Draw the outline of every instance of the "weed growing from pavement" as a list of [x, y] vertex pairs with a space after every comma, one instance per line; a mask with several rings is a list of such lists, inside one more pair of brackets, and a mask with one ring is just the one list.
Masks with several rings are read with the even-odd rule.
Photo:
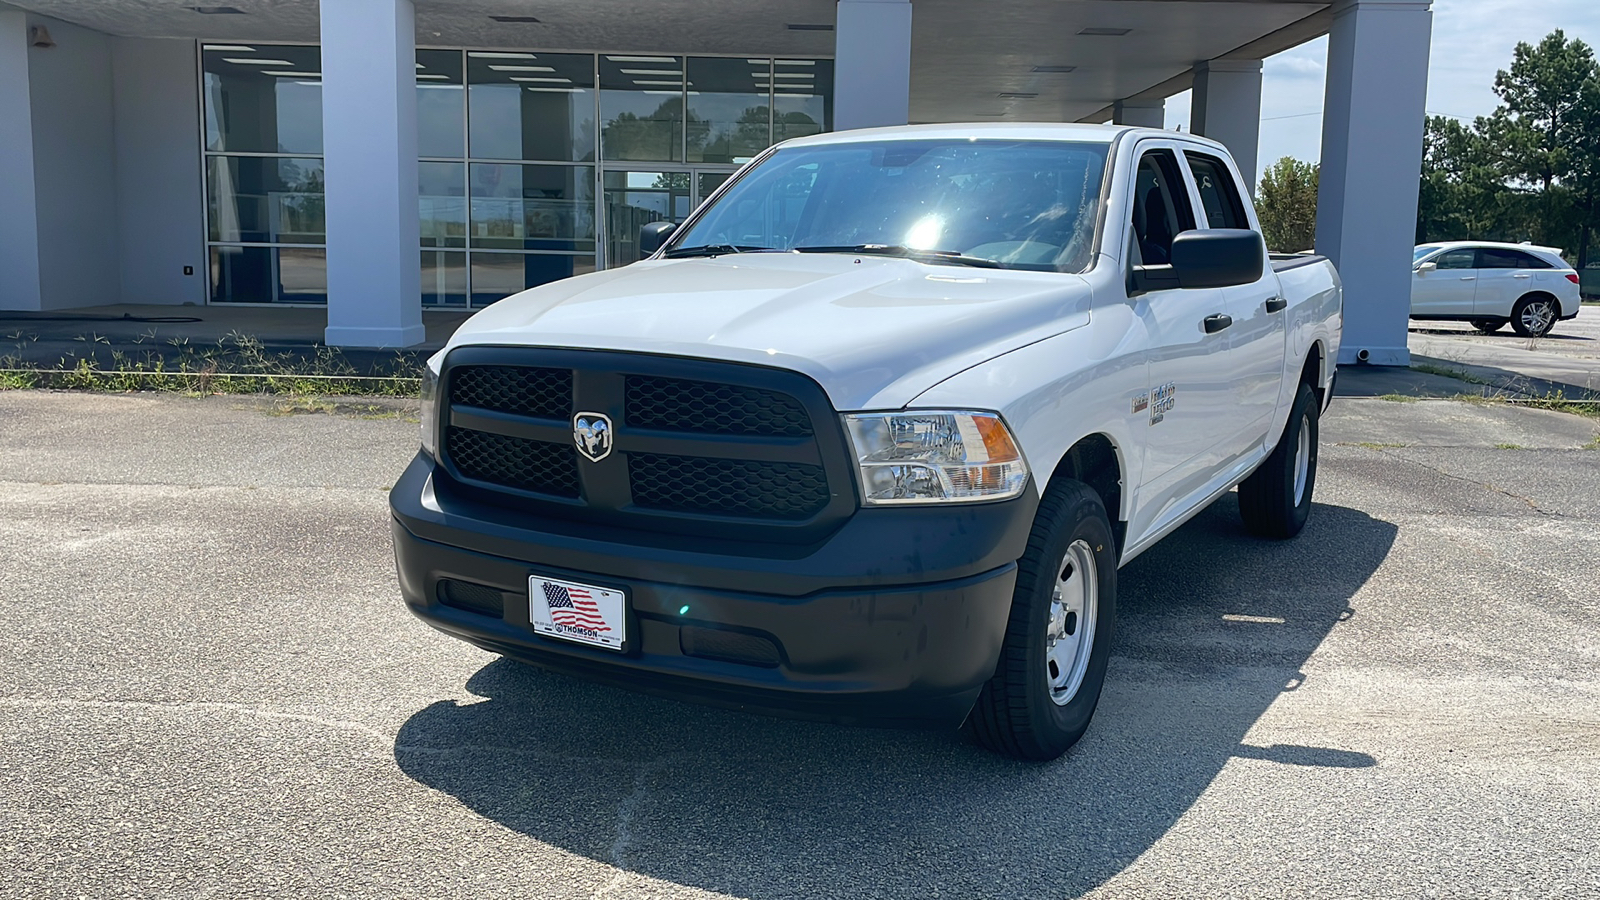
[[1495, 449], [1506, 450], [1522, 450], [1527, 449], [1523, 446], [1515, 443], [1503, 442], [1495, 445]]
[[1491, 384], [1488, 380], [1477, 377], [1463, 370], [1426, 363], [1414, 363], [1409, 367], [1415, 371], [1451, 378], [1473, 384]]
[[[155, 391], [194, 394], [267, 394], [297, 396], [369, 396], [414, 397], [418, 391], [423, 355], [401, 350], [363, 374], [336, 348], [318, 345], [305, 352], [271, 352], [255, 337], [232, 332], [214, 343], [194, 344], [181, 338], [168, 341], [172, 349], [131, 355], [121, 350], [111, 349], [109, 365], [102, 366], [97, 358], [62, 359], [58, 368], [30, 367], [17, 355], [0, 356], [0, 389], [55, 388], [110, 392]], [[87, 343], [100, 342], [99, 336], [79, 336]]]
[[1398, 393], [1391, 393], [1380, 396], [1379, 399], [1390, 402], [1403, 403], [1413, 403], [1418, 402], [1418, 398]]

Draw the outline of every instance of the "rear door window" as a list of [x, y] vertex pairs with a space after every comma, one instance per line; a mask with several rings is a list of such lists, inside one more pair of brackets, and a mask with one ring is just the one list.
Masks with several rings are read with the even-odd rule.
[[1550, 268], [1547, 264], [1530, 254], [1520, 251], [1497, 248], [1485, 248], [1479, 251], [1480, 259], [1477, 267], [1484, 269], [1541, 269]]
[[1186, 154], [1195, 179], [1200, 199], [1205, 211], [1208, 227], [1214, 229], [1249, 229], [1250, 226], [1240, 194], [1230, 171], [1222, 161], [1210, 156], [1191, 152]]

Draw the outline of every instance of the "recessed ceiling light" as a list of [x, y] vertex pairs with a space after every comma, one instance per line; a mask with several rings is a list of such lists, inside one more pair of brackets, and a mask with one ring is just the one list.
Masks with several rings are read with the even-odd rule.
[[816, 60], [800, 60], [780, 59], [775, 61], [776, 64], [782, 66], [812, 66], [816, 65]]
[[535, 59], [537, 58], [533, 53], [515, 52], [479, 51], [469, 51], [468, 56], [472, 58], [517, 59]]
[[1034, 66], [1031, 72], [1043, 74], [1060, 74], [1069, 73], [1075, 71], [1076, 66], [1068, 65], [1044, 65], [1042, 66]]
[[636, 80], [632, 83], [637, 85], [658, 86], [678, 86], [683, 83], [679, 81], [653, 80]]
[[490, 15], [489, 18], [497, 22], [506, 23], [541, 23], [538, 18], [531, 16], [503, 15]]
[[814, 73], [808, 72], [776, 72], [773, 77], [778, 78], [803, 79], [813, 79], [816, 77]]
[[547, 66], [534, 66], [491, 64], [487, 67], [492, 71], [511, 72], [554, 72], [555, 68]]
[[555, 87], [532, 86], [527, 86], [526, 90], [538, 92], [578, 93], [585, 91], [581, 88]]
[[748, 58], [746, 62], [752, 65], [767, 65], [771, 63], [771, 60], [767, 59]]
[[786, 24], [786, 29], [793, 31], [834, 31], [834, 24], [792, 24]]
[[1000, 92], [997, 96], [1002, 99], [1032, 99], [1038, 96], [1038, 92]]
[[300, 78], [321, 78], [321, 72], [272, 71], [264, 71], [260, 74], [279, 77]]
[[243, 10], [230, 6], [193, 6], [186, 8], [200, 14], [213, 15], [223, 15], [246, 14]]
[[665, 63], [674, 64], [678, 63], [678, 59], [674, 57], [630, 56], [615, 56], [607, 55], [606, 59], [613, 62]]
[[524, 83], [541, 83], [572, 84], [571, 79], [559, 76], [549, 77], [523, 76], [522, 77], [514, 76], [509, 79], [513, 82]]
[[238, 45], [213, 45], [204, 45], [203, 50], [210, 52], [256, 52], [258, 48], [252, 46]]
[[1089, 27], [1078, 32], [1079, 35], [1088, 36], [1124, 36], [1130, 33], [1132, 29], [1128, 28], [1106, 27]]
[[415, 77], [420, 80], [448, 80], [450, 76], [442, 74], [432, 74], [419, 73]]
[[682, 76], [683, 72], [679, 70], [647, 69], [632, 69], [624, 68], [618, 70], [621, 74], [638, 75], [667, 76]]
[[248, 65], [289, 66], [295, 65], [292, 61], [277, 59], [239, 58], [223, 58], [225, 62], [237, 64]]
[[[645, 90], [640, 93], [648, 95], [658, 95], [677, 96], [681, 93], [678, 91], [651, 90]], [[698, 96], [700, 92], [691, 91], [687, 92], [689, 96]]]

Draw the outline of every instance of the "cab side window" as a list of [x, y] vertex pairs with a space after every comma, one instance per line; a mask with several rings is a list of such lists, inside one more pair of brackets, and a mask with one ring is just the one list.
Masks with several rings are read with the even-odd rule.
[[1459, 249], [1442, 254], [1433, 260], [1439, 269], [1472, 269], [1477, 268], [1476, 259], [1477, 251], [1470, 249]]
[[1135, 264], [1148, 265], [1170, 264], [1172, 241], [1178, 234], [1195, 228], [1195, 220], [1176, 159], [1169, 150], [1156, 150], [1145, 153], [1137, 166], [1132, 211], [1132, 222], [1135, 248], [1139, 254]]
[[1249, 229], [1250, 227], [1243, 203], [1232, 175], [1224, 163], [1218, 159], [1197, 153], [1186, 153], [1194, 177], [1209, 229]]

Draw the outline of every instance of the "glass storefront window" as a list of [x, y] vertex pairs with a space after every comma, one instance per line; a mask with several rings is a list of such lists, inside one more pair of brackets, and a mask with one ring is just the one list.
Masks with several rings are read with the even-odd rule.
[[594, 56], [590, 54], [568, 54], [468, 51], [467, 58], [471, 131], [470, 152], [473, 158], [486, 159], [562, 161], [593, 161], [595, 155]]
[[472, 253], [471, 264], [472, 305], [485, 305], [535, 286], [596, 270], [593, 255], [578, 255], [527, 253]]
[[206, 142], [208, 151], [308, 154], [321, 154], [323, 141], [321, 101], [320, 51], [318, 47], [274, 45], [222, 45], [202, 48]]
[[684, 61], [683, 57], [601, 55], [599, 59], [602, 158], [607, 160], [682, 161], [684, 157]]
[[213, 303], [325, 303], [327, 295], [326, 262], [325, 250], [318, 248], [295, 248], [247, 247], [214, 245], [210, 249], [210, 295]]
[[467, 304], [467, 253], [461, 252], [423, 250], [421, 254], [421, 283], [422, 301], [425, 306], [463, 306]]
[[688, 81], [686, 134], [688, 161], [740, 164], [748, 161], [771, 144], [771, 61], [766, 59], [688, 58], [686, 71]]
[[594, 250], [595, 235], [593, 186], [594, 168], [583, 166], [472, 163], [471, 168], [471, 238], [473, 247], [504, 249]]
[[419, 188], [420, 230], [422, 247], [466, 247], [467, 211], [466, 168], [464, 163], [446, 162], [419, 162]]
[[459, 158], [465, 156], [465, 105], [461, 50], [422, 50], [416, 52], [417, 74], [418, 155], [423, 158], [438, 157]]
[[773, 143], [832, 130], [834, 64], [832, 60], [792, 60], [780, 59], [774, 61], [774, 124]]
[[207, 175], [210, 240], [228, 242], [281, 243], [321, 243], [325, 238], [325, 222], [322, 160], [314, 158], [210, 156], [208, 160]]
[[638, 259], [638, 236], [643, 225], [659, 221], [681, 222], [691, 210], [691, 173], [682, 172], [608, 171], [603, 175], [606, 224], [606, 253], [609, 266], [625, 265]]

